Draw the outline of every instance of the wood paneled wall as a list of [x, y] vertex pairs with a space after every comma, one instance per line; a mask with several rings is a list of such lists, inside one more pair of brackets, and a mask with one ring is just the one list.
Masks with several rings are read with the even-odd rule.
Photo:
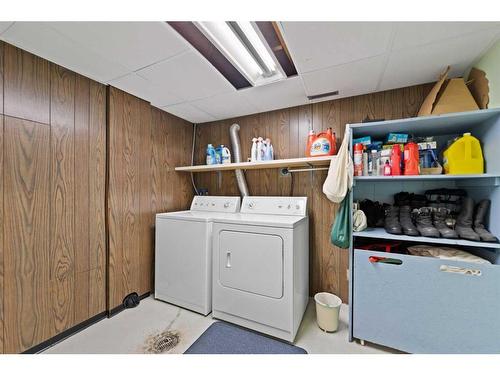
[[105, 205], [106, 130], [105, 126], [106, 102], [104, 86], [54, 64], [5, 43], [0, 43], [0, 83], [3, 83], [1, 109], [4, 114], [0, 134], [0, 156], [1, 191], [0, 210], [1, 215], [0, 285], [3, 295], [0, 304], [0, 324], [3, 328], [0, 332], [0, 351], [14, 353], [26, 350], [104, 311], [106, 290], [105, 277], [106, 258]]
[[174, 166], [189, 163], [192, 138], [192, 124], [154, 108], [144, 101], [111, 86], [108, 90], [108, 150], [109, 170], [107, 209], [109, 259], [108, 308], [111, 310], [121, 305], [125, 296], [133, 292], [141, 295], [151, 291], [153, 283], [154, 229], [155, 213], [170, 210], [187, 208], [193, 196], [191, 184], [188, 176], [173, 171]]
[[[250, 155], [251, 139], [258, 136], [271, 138], [276, 158], [304, 157], [308, 131], [312, 129], [318, 132], [331, 126], [335, 132], [340, 146], [346, 124], [360, 122], [366, 119], [396, 119], [415, 116], [422, 102], [432, 85], [421, 85], [411, 87], [301, 106], [202, 124], [197, 126], [196, 155], [196, 163], [204, 164], [206, 143], [230, 145], [229, 136], [230, 124], [237, 123], [241, 125], [240, 138], [242, 145], [242, 156], [245, 160]], [[299, 173], [284, 177], [279, 175], [279, 170], [246, 171], [247, 181], [251, 195], [283, 195], [308, 196], [310, 224], [310, 295], [320, 291], [326, 291], [338, 294], [344, 302], [348, 300], [348, 282], [347, 278], [348, 252], [330, 244], [330, 232], [337, 206], [326, 199], [321, 190], [327, 172]], [[216, 173], [196, 173], [197, 187], [207, 187], [211, 195], [239, 195], [233, 172], [223, 172], [220, 176]]]

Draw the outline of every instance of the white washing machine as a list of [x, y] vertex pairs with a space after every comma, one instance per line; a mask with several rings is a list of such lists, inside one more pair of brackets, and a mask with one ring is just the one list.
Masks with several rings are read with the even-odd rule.
[[155, 298], [205, 315], [210, 314], [212, 303], [212, 222], [215, 217], [226, 218], [240, 211], [240, 197], [202, 196], [194, 196], [190, 210], [156, 214], [155, 270]]
[[214, 218], [213, 227], [213, 282], [212, 313], [214, 318], [227, 321], [289, 341], [293, 342], [308, 303], [309, 289], [309, 239], [306, 197], [244, 197], [240, 213], [224, 218]]

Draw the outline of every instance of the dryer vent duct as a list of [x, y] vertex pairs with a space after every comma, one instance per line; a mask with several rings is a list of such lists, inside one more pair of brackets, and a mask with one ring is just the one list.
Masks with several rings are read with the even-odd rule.
[[[232, 147], [234, 162], [238, 163], [242, 162], [241, 157], [241, 149], [239, 135], [240, 126], [236, 123], [230, 126], [230, 138]], [[235, 173], [239, 190], [242, 197], [250, 195], [249, 193], [244, 173], [242, 170], [236, 168]]]

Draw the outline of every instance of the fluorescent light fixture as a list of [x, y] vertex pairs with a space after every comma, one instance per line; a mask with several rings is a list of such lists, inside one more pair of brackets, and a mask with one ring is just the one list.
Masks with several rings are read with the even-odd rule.
[[270, 50], [257, 28], [252, 22], [195, 22], [196, 25], [205, 35], [231, 62], [249, 81], [253, 86], [257, 86], [272, 82], [286, 78], [286, 76], [274, 55]]

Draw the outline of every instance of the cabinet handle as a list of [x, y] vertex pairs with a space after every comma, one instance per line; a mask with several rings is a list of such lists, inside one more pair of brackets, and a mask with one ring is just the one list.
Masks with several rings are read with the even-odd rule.
[[385, 263], [389, 264], [400, 265], [403, 263], [402, 260], [394, 258], [381, 257], [377, 256], [371, 256], [368, 258], [371, 263]]
[[482, 272], [478, 269], [474, 269], [462, 267], [453, 266], [445, 265], [441, 265], [440, 267], [440, 271], [449, 273], [453, 273], [466, 275], [473, 276], [481, 276]]
[[231, 253], [232, 252], [228, 251], [226, 253], [226, 268], [231, 268]]

